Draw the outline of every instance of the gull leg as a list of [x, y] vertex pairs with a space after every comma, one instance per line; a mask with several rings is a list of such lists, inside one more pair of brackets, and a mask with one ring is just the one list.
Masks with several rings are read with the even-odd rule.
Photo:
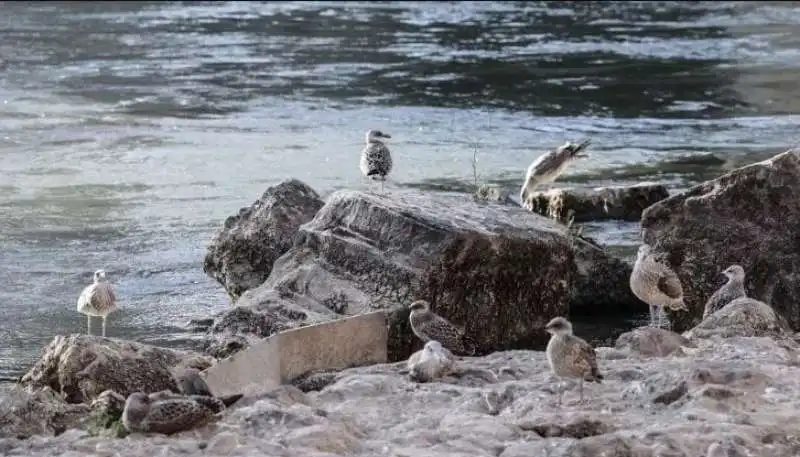
[[563, 380], [559, 377], [558, 384], [557, 404], [559, 407], [562, 403], [562, 398], [565, 388]]
[[105, 337], [106, 335], [106, 316], [103, 316], [102, 319], [102, 336]]
[[384, 185], [385, 179], [386, 178], [382, 179], [380, 185], [381, 189], [381, 193], [385, 192], [384, 191]]
[[91, 315], [88, 315], [87, 313], [87, 335], [91, 335]]
[[656, 315], [657, 308], [656, 306], [651, 305], [649, 306], [650, 316], [649, 326], [653, 328], [656, 324], [656, 319], [657, 313]]
[[579, 403], [583, 403], [584, 399], [583, 394], [583, 389], [584, 381], [583, 377], [581, 377], [579, 383], [579, 394], [580, 398], [579, 399]]

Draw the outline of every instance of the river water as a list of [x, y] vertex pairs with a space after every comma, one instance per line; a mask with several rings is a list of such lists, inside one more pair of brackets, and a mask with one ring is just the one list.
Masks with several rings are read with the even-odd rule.
[[[104, 268], [117, 288], [121, 310], [109, 317], [109, 335], [176, 347], [191, 347], [197, 339], [185, 327], [190, 318], [207, 317], [230, 305], [223, 289], [202, 273], [202, 260], [208, 240], [225, 217], [251, 202], [267, 187], [291, 176], [304, 180], [326, 195], [334, 189], [361, 186], [357, 162], [366, 129], [378, 128], [391, 134], [396, 165], [390, 185], [467, 190], [473, 181], [472, 156], [477, 150], [479, 179], [507, 185], [516, 193], [525, 167], [544, 150], [571, 139], [593, 138], [592, 159], [575, 163], [559, 185], [597, 185], [660, 181], [676, 191], [745, 163], [763, 159], [798, 142], [800, 7], [792, 2], [107, 2], [0, 2], [0, 305], [6, 324], [0, 328], [0, 380], [21, 375], [55, 334], [85, 331], [86, 318], [75, 311], [76, 298], [96, 268]], [[636, 224], [602, 223], [587, 228], [600, 240], [627, 254], [636, 242]], [[671, 163], [677, 159], [712, 153], [723, 161], [716, 164]]]

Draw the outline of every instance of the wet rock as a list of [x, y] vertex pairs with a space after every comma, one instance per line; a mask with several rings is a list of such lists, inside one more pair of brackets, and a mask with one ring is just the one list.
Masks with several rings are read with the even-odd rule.
[[112, 390], [124, 396], [136, 391], [151, 392], [177, 389], [170, 370], [180, 365], [193, 366], [204, 370], [211, 362], [208, 358], [192, 353], [161, 348], [140, 343], [92, 336], [74, 334], [67, 336], [58, 335], [44, 350], [42, 357], [20, 380], [20, 385], [30, 390], [49, 387], [64, 398], [69, 403], [88, 403], [106, 390]]
[[206, 341], [205, 352], [216, 358], [224, 358], [245, 348], [254, 342], [267, 337], [277, 332], [302, 325], [306, 319], [306, 313], [286, 308], [278, 302], [269, 308], [263, 309], [257, 309], [245, 306], [237, 306], [218, 315], [210, 329], [210, 338]]
[[683, 354], [682, 347], [695, 347], [697, 346], [685, 337], [676, 333], [664, 329], [652, 327], [641, 327], [628, 332], [624, 333], [618, 337], [615, 346], [617, 350], [626, 350], [647, 357], [662, 357], [674, 354]]
[[686, 332], [686, 336], [690, 338], [708, 338], [716, 336], [725, 338], [737, 336], [774, 336], [779, 337], [786, 336], [792, 332], [786, 320], [767, 304], [748, 297], [742, 297], [731, 302], [724, 307], [710, 315], [690, 331]]
[[315, 213], [323, 206], [323, 202], [314, 190], [300, 181], [291, 179], [269, 188], [250, 207], [242, 208], [237, 215], [228, 217], [213, 238], [204, 261], [204, 271], [223, 285], [233, 299], [238, 298], [244, 291], [258, 286], [269, 276], [274, 261], [291, 247], [293, 238], [299, 226], [313, 218]]
[[746, 166], [656, 203], [643, 213], [641, 222], [645, 242], [653, 246], [656, 253], [663, 253], [680, 278], [690, 313], [668, 311], [674, 329], [681, 331], [687, 330], [699, 322], [706, 301], [716, 289], [718, 272], [727, 265], [738, 264], [745, 269], [747, 295], [770, 304], [787, 319], [793, 329], [800, 328], [800, 282], [796, 279], [800, 262], [800, 248], [795, 231], [786, 228], [800, 225], [800, 152], [788, 151], [761, 162]]
[[631, 221], [638, 221], [645, 208], [668, 197], [669, 193], [665, 186], [653, 183], [641, 183], [636, 185], [603, 187], [590, 189], [586, 188], [562, 188], [533, 193], [531, 211], [566, 223], [572, 218], [573, 222], [583, 222], [613, 219]]
[[[243, 294], [236, 306], [249, 309], [251, 314], [291, 312], [299, 316], [296, 325], [304, 325], [377, 310], [387, 310], [390, 323], [390, 360], [403, 360], [422, 345], [411, 333], [406, 306], [416, 298], [428, 299], [436, 313], [463, 327], [482, 344], [481, 353], [507, 348], [528, 347], [546, 340], [542, 328], [548, 319], [569, 309], [577, 314], [589, 307], [597, 311], [613, 307], [617, 311], [638, 302], [630, 294], [627, 279], [631, 267], [606, 255], [601, 249], [571, 235], [565, 226], [516, 207], [494, 203], [478, 203], [462, 194], [430, 193], [401, 189], [385, 195], [343, 190], [332, 194], [313, 220], [299, 228], [293, 247], [275, 262], [271, 275], [262, 285]], [[241, 332], [226, 324], [214, 324], [217, 329], [230, 329], [229, 335]], [[604, 300], [596, 294], [598, 289], [619, 301]]]

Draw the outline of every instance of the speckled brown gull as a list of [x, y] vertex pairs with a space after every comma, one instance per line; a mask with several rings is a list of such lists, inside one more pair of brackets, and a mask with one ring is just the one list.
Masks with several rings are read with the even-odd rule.
[[389, 134], [384, 133], [379, 130], [369, 130], [366, 134], [366, 145], [361, 154], [360, 165], [361, 172], [369, 181], [371, 191], [373, 179], [381, 181], [381, 191], [383, 191], [385, 181], [393, 166], [392, 158], [389, 149], [382, 140], [392, 138]]
[[108, 315], [117, 309], [115, 292], [111, 284], [107, 281], [105, 271], [101, 269], [94, 272], [93, 283], [85, 288], [80, 295], [77, 302], [77, 311], [87, 315], [87, 334], [91, 334], [91, 316], [97, 316], [102, 318], [102, 336], [106, 336], [106, 320]]
[[[573, 378], [579, 380], [580, 402], [583, 402], [583, 385], [584, 381], [600, 383], [603, 378], [598, 369], [595, 350], [591, 345], [581, 338], [574, 336], [571, 323], [563, 317], [555, 317], [546, 325], [545, 330], [552, 335], [546, 349], [547, 360], [553, 373], [560, 378]], [[561, 404], [563, 389], [559, 387], [557, 403]]]
[[428, 341], [422, 350], [416, 352], [410, 356], [407, 362], [410, 377], [414, 380], [420, 382], [429, 382], [443, 377], [452, 372], [455, 362], [455, 357], [449, 350], [445, 348], [437, 341]]
[[721, 273], [727, 277], [727, 282], [722, 286], [709, 298], [704, 307], [703, 318], [704, 319], [725, 306], [737, 298], [747, 297], [744, 283], [745, 275], [743, 268], [738, 265], [731, 265]]
[[677, 275], [667, 263], [653, 254], [649, 245], [643, 243], [638, 251], [636, 260], [630, 278], [630, 287], [635, 296], [650, 306], [650, 326], [661, 327], [661, 313], [663, 306], [671, 309], [689, 311], [683, 300], [683, 291], [681, 283]]
[[417, 300], [409, 306], [410, 311], [409, 320], [413, 333], [424, 342], [437, 341], [443, 346], [454, 353], [461, 355], [470, 355], [474, 354], [475, 349], [470, 339], [466, 337], [464, 331], [430, 310], [430, 304], [424, 300]]
[[151, 395], [140, 392], [130, 394], [126, 401], [122, 417], [123, 425], [128, 432], [172, 434], [204, 425], [225, 409], [225, 404], [218, 398], [207, 396], [183, 396], [176, 394], [162, 393]]
[[524, 207], [530, 195], [538, 185], [552, 182], [562, 174], [571, 161], [577, 158], [588, 157], [583, 151], [589, 146], [590, 141], [588, 139], [580, 143], [567, 142], [553, 151], [549, 151], [539, 157], [528, 167], [520, 193], [520, 200]]

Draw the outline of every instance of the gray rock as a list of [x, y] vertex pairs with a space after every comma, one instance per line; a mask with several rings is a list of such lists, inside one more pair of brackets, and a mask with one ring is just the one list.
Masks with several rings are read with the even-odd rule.
[[86, 404], [67, 404], [59, 394], [48, 387], [26, 390], [18, 386], [9, 386], [0, 390], [0, 438], [19, 438], [24, 439], [36, 435], [60, 435], [69, 428], [78, 427], [89, 415], [90, 409]]
[[693, 348], [697, 346], [685, 337], [674, 332], [660, 328], [650, 327], [640, 327], [628, 332], [624, 333], [618, 337], [615, 346], [617, 350], [626, 350], [639, 355], [649, 357], [662, 357], [670, 355], [682, 353], [682, 347]]
[[[564, 225], [509, 205], [476, 202], [464, 194], [430, 193], [400, 189], [386, 196], [354, 191], [340, 191], [331, 195], [312, 221], [299, 227], [294, 246], [275, 262], [269, 278], [262, 285], [243, 294], [236, 305], [249, 311], [233, 310], [220, 317], [214, 332], [232, 335], [241, 333], [223, 322], [232, 313], [299, 316], [283, 325], [302, 325], [384, 309], [390, 313], [390, 360], [403, 360], [422, 345], [409, 331], [407, 305], [415, 298], [431, 301], [433, 311], [465, 329], [473, 338], [482, 342], [481, 353], [516, 347], [527, 347], [544, 342], [543, 326], [551, 316], [593, 308], [613, 307], [614, 311], [641, 306], [631, 295], [626, 281], [631, 267], [608, 256], [599, 248], [572, 236]], [[603, 301], [596, 294], [601, 289], [622, 302]], [[265, 331], [258, 330], [260, 338], [277, 330], [270, 324]], [[574, 293], [577, 283], [584, 285]]]
[[800, 328], [800, 283], [797, 279], [800, 251], [795, 231], [786, 228], [800, 225], [800, 152], [788, 151], [761, 162], [738, 169], [657, 203], [644, 211], [641, 222], [645, 242], [653, 246], [656, 253], [663, 253], [681, 280], [689, 313], [668, 311], [674, 329], [685, 332], [700, 321], [705, 303], [717, 287], [719, 270], [735, 263], [743, 266], [747, 279], [747, 295], [770, 304], [787, 319], [793, 329]]
[[637, 185], [590, 188], [562, 188], [532, 193], [532, 211], [567, 223], [571, 216], [574, 223], [613, 219], [631, 221], [638, 221], [644, 209], [668, 197], [669, 193], [664, 185], [652, 183], [641, 183]]
[[204, 271], [223, 285], [232, 298], [236, 299], [245, 291], [259, 285], [269, 276], [274, 261], [291, 247], [293, 238], [299, 226], [312, 219], [315, 213], [322, 207], [323, 203], [319, 196], [312, 188], [297, 180], [291, 179], [269, 188], [249, 207], [240, 209], [238, 214], [227, 218], [224, 224], [214, 236], [204, 261]]
[[[0, 450], [7, 454], [40, 457], [55, 455], [195, 455], [207, 444], [206, 454], [244, 456], [262, 453], [292, 457], [346, 455], [355, 457], [383, 455], [418, 455], [446, 457], [487, 456], [519, 457], [544, 455], [554, 457], [595, 456], [706, 457], [709, 448], [735, 451], [737, 455], [793, 457], [799, 449], [796, 427], [800, 417], [800, 367], [787, 365], [785, 351], [781, 343], [769, 337], [736, 337], [717, 340], [699, 340], [696, 350], [682, 357], [641, 358], [632, 354], [626, 358], [606, 358], [613, 350], [598, 347], [599, 367], [608, 375], [602, 384], [592, 384], [584, 404], [577, 403], [577, 392], [568, 392], [562, 405], [555, 404], [554, 378], [547, 369], [543, 351], [505, 351], [482, 357], [467, 357], [458, 361], [465, 372], [495, 374], [481, 378], [473, 376], [449, 377], [437, 382], [418, 384], [408, 379], [402, 363], [353, 368], [336, 373], [336, 380], [319, 391], [305, 394], [288, 385], [270, 392], [245, 398], [221, 414], [218, 423], [169, 437], [142, 435], [119, 439], [102, 439], [68, 431], [58, 436], [37, 436], [24, 441], [9, 439], [0, 441]], [[617, 373], [641, 371], [641, 379], [630, 380]]]
[[60, 395], [69, 403], [89, 403], [104, 391], [112, 390], [121, 395], [126, 396], [133, 392], [140, 391], [148, 393], [164, 390], [177, 390], [171, 370], [179, 366], [206, 368], [212, 363], [208, 358], [193, 353], [162, 348], [134, 342], [84, 335], [73, 335], [66, 336], [58, 335], [45, 349], [41, 358], [20, 380], [20, 385], [30, 390], [48, 387]]
[[725, 338], [739, 336], [769, 336], [782, 337], [787, 336], [792, 332], [786, 320], [771, 307], [765, 303], [748, 297], [743, 297], [734, 300], [719, 310], [710, 315], [694, 328], [686, 332], [685, 336], [689, 338], [708, 338], [716, 336]]

